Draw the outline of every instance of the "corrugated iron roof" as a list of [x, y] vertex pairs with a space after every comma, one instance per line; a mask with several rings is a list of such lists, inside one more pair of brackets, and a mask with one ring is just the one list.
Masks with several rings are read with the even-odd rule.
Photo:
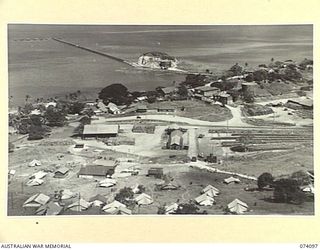
[[118, 125], [114, 125], [98, 124], [91, 124], [89, 125], [85, 125], [84, 128], [83, 134], [117, 134], [118, 132]]

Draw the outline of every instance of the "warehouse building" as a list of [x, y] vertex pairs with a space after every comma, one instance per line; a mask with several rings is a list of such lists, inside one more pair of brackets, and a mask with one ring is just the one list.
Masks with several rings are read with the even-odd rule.
[[97, 124], [91, 124], [89, 125], [85, 125], [84, 128], [82, 136], [82, 139], [91, 138], [103, 138], [114, 137], [118, 135], [119, 131], [119, 125], [115, 125]]
[[114, 174], [115, 170], [115, 166], [111, 166], [93, 165], [89, 165], [85, 167], [83, 167], [81, 168], [78, 174], [78, 177], [81, 178], [87, 178], [100, 177], [104, 177], [111, 176]]
[[156, 126], [153, 124], [148, 124], [136, 123], [138, 124], [134, 124], [132, 130], [133, 133], [143, 133], [154, 134], [155, 128]]

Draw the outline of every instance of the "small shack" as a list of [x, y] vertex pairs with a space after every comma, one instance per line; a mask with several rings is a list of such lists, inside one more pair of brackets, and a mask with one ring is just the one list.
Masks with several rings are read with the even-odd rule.
[[147, 112], [147, 107], [148, 106], [144, 105], [140, 104], [142, 105], [138, 105], [136, 109], [136, 112], [139, 113], [143, 113]]
[[168, 86], [170, 87], [164, 87], [159, 90], [161, 90], [161, 94], [165, 96], [173, 95], [174, 94], [178, 91], [178, 88], [173, 86]]
[[224, 105], [231, 104], [233, 101], [233, 99], [231, 95], [226, 93], [220, 93], [218, 96], [218, 101]]
[[159, 107], [157, 108], [157, 112], [161, 112], [170, 113], [175, 112], [175, 108], [173, 107], [167, 106], [163, 106], [165, 107]]
[[163, 168], [153, 167], [154, 168], [150, 168], [148, 171], [147, 176], [153, 176], [157, 178], [162, 178], [164, 174], [163, 172]]
[[216, 87], [206, 86], [199, 86], [201, 87], [197, 87], [194, 89], [196, 94], [197, 94], [201, 96], [208, 97], [212, 97], [219, 94], [220, 93], [220, 89]]

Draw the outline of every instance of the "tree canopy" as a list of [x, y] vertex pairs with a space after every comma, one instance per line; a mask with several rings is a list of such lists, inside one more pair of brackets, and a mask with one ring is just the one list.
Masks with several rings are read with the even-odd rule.
[[131, 188], [127, 187], [123, 187], [125, 188], [120, 189], [118, 193], [116, 194], [115, 199], [116, 200], [128, 206], [132, 205], [132, 200], [134, 196], [134, 193]]
[[272, 186], [274, 178], [273, 177], [270, 173], [266, 172], [262, 174], [258, 177], [257, 184], [259, 189], [263, 189], [263, 188], [268, 186]]
[[44, 115], [44, 116], [46, 120], [48, 125], [51, 126], [56, 126], [61, 127], [64, 125], [65, 121], [66, 120], [65, 115], [63, 111], [52, 107], [48, 107], [46, 111]]
[[298, 181], [289, 178], [287, 179], [281, 179], [274, 182], [275, 189], [273, 194], [275, 201], [289, 203], [300, 204], [304, 202], [306, 198], [305, 194], [300, 190]]
[[132, 96], [128, 95], [130, 94], [127, 88], [123, 85], [119, 83], [114, 83], [116, 84], [112, 84], [106, 87], [101, 90], [98, 97], [103, 100], [104, 103], [106, 104], [110, 102], [111, 102], [117, 105], [123, 105], [128, 104], [131, 102]]
[[175, 213], [176, 214], [199, 214], [199, 209], [195, 204], [191, 203], [182, 203], [184, 204], [179, 204], [178, 208]]

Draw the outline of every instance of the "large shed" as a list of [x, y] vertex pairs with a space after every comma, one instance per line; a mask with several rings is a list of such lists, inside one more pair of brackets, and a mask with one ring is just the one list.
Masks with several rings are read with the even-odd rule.
[[83, 139], [90, 138], [99, 138], [116, 137], [119, 132], [119, 126], [117, 125], [96, 124], [95, 124], [91, 124], [89, 125], [85, 125], [84, 128], [82, 136]]
[[109, 175], [113, 175], [115, 171], [115, 166], [109, 166], [93, 165], [89, 165], [85, 167], [83, 167], [81, 168], [78, 174], [78, 177], [81, 178], [92, 178], [96, 176], [97, 177], [106, 177]]

